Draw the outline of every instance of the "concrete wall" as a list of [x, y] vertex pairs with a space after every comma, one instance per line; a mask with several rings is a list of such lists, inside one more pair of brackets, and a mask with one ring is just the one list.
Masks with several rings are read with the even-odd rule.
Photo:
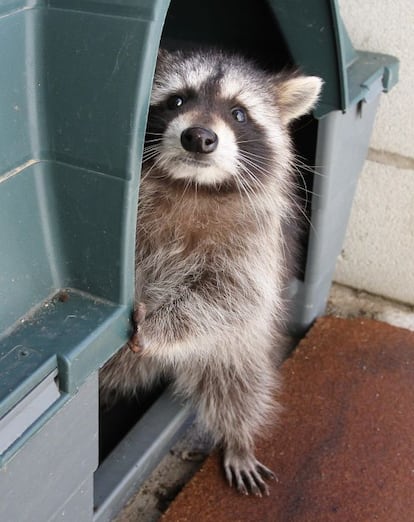
[[339, 0], [341, 13], [355, 48], [396, 55], [400, 60], [400, 81], [389, 94], [382, 94], [367, 160], [359, 182], [342, 254], [338, 260], [335, 277], [337, 282], [414, 305], [414, 30], [414, 0], [382, 0], [375, 2], [362, 2], [358, 0]]

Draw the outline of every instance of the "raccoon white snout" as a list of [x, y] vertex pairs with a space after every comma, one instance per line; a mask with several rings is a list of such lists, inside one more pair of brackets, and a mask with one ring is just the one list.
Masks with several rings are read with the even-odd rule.
[[194, 127], [190, 127], [184, 130], [181, 134], [180, 140], [183, 148], [189, 152], [200, 153], [211, 153], [217, 148], [218, 142], [218, 137], [216, 133], [209, 129], [195, 126]]

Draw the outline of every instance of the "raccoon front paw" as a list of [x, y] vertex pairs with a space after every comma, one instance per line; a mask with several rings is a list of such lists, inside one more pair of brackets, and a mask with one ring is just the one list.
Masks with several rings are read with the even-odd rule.
[[144, 322], [146, 315], [146, 308], [145, 304], [141, 302], [138, 305], [133, 315], [133, 324], [134, 330], [132, 335], [127, 344], [131, 351], [138, 353], [143, 350], [145, 345], [142, 333], [142, 323]]
[[239, 492], [246, 495], [253, 494], [260, 497], [269, 495], [269, 488], [264, 479], [269, 480], [275, 480], [276, 476], [273, 472], [262, 464], [253, 456], [245, 456], [243, 457], [231, 455], [226, 455], [224, 459], [224, 468], [227, 480], [230, 486], [234, 485]]

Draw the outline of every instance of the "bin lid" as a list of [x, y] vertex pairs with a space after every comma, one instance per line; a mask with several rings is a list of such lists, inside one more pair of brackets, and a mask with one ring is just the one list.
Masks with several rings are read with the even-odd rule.
[[294, 62], [306, 73], [323, 77], [325, 84], [320, 101], [315, 111], [315, 117], [319, 118], [333, 110], [346, 110], [362, 100], [368, 100], [383, 91], [387, 92], [397, 83], [399, 63], [397, 58], [385, 54], [357, 51], [353, 46], [341, 17], [337, 0], [314, 0], [310, 1], [296, 0], [267, 0], [275, 15], [281, 32], [288, 47]]

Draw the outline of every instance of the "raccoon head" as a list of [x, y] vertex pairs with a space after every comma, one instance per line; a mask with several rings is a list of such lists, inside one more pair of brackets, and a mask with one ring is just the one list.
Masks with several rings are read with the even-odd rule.
[[317, 101], [322, 82], [319, 78], [297, 75], [277, 75], [265, 72], [243, 58], [218, 52], [172, 53], [162, 51], [159, 56], [151, 99], [144, 153], [144, 175], [150, 175], [207, 187], [231, 187], [247, 190], [265, 185], [265, 180], [290, 165], [290, 144], [287, 128], [291, 121], [310, 111]]

